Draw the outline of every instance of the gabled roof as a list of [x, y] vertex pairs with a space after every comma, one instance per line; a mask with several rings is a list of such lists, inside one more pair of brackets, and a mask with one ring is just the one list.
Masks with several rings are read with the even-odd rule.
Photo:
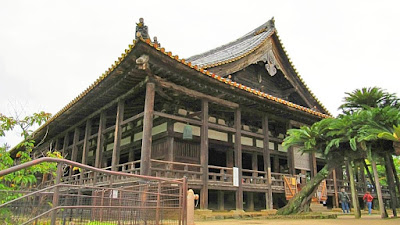
[[[285, 74], [285, 77], [293, 86], [299, 92], [301, 97], [307, 101], [311, 107], [313, 107], [323, 113], [330, 115], [329, 111], [324, 107], [322, 103], [318, 100], [305, 83], [290, 60], [284, 47], [281, 42], [274, 24], [274, 17], [272, 19], [258, 27], [236, 40], [227, 44], [208, 51], [188, 58], [187, 61], [202, 68], [214, 71], [219, 71], [213, 68], [224, 67], [222, 70], [226, 70], [227, 66], [236, 62], [257, 51], [265, 51], [265, 45], [267, 45], [268, 40], [273, 39], [272, 41], [275, 46], [275, 53], [278, 55], [282, 62], [277, 64], [287, 64], [287, 70]], [[259, 60], [265, 60], [266, 51], [264, 55], [257, 53], [258, 57], [247, 60], [247, 64], [255, 63]], [[241, 67], [233, 66], [235, 67], [234, 71], [230, 71], [229, 73], [235, 72], [247, 66], [245, 64]]]
[[213, 67], [234, 61], [243, 57], [251, 53], [258, 48], [262, 44], [275, 32], [274, 24], [271, 20], [251, 31], [242, 37], [234, 41], [227, 44], [201, 54], [193, 56], [186, 60], [189, 61], [193, 64], [198, 66], [202, 68], [208, 68]]

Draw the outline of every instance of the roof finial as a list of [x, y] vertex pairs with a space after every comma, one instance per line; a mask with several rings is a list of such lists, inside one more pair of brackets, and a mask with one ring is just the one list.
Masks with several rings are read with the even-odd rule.
[[142, 37], [144, 39], [148, 39], [149, 37], [148, 31], [148, 27], [144, 24], [144, 20], [145, 19], [141, 18], [139, 19], [139, 23], [136, 23], [136, 38]]
[[159, 42], [158, 41], [157, 36], [154, 36], [153, 41], [153, 43], [158, 45], [159, 48], [161, 46]]

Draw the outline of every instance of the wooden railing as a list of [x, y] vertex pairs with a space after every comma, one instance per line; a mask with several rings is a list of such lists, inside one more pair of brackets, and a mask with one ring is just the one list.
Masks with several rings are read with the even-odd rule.
[[227, 183], [233, 183], [233, 170], [232, 168], [224, 167], [209, 165], [208, 168], [208, 172], [209, 180], [211, 181], [215, 181]]
[[151, 162], [151, 166], [152, 176], [168, 178], [181, 178], [185, 176], [190, 180], [201, 180], [202, 173], [201, 170], [201, 165], [197, 164], [182, 163], [178, 162], [166, 161], [152, 159]]

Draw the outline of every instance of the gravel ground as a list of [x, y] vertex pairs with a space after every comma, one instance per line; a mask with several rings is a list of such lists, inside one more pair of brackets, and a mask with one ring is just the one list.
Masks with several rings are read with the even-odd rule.
[[234, 219], [206, 221], [196, 221], [195, 224], [198, 225], [244, 225], [279, 225], [353, 225], [357, 224], [368, 225], [400, 225], [400, 218], [381, 219], [379, 215], [363, 215], [361, 219], [355, 219], [354, 216], [340, 216], [336, 219], [296, 219], [298, 220], [291, 219], [278, 219], [256, 220], [248, 220], [242, 219], [234, 220]]

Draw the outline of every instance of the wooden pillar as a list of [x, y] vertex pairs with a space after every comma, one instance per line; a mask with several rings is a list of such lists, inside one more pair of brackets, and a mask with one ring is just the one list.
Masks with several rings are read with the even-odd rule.
[[91, 119], [88, 119], [86, 122], [85, 133], [83, 145], [82, 162], [82, 164], [87, 164], [87, 161], [89, 149], [89, 138], [91, 134], [91, 130], [92, 124]]
[[[268, 116], [264, 114], [262, 121], [263, 137], [264, 135], [263, 142], [263, 154], [264, 166], [264, 170], [267, 174], [266, 173], [267, 183], [267, 190], [268, 188], [266, 195], [266, 209], [273, 209], [272, 187], [271, 172], [271, 165], [269, 143], [269, 135]], [[279, 171], [279, 161], [277, 155], [274, 159], [274, 166], [277, 166]]]
[[208, 156], [209, 152], [208, 139], [208, 116], [209, 118], [208, 112], [209, 110], [208, 101], [203, 99], [201, 103], [201, 107], [202, 113], [201, 120], [202, 122], [200, 134], [200, 162], [202, 166], [202, 174], [203, 172], [202, 181], [202, 187], [200, 197], [200, 208], [203, 209], [207, 209], [208, 207]]
[[[252, 154], [252, 170], [254, 171], [258, 171], [258, 166], [257, 153], [255, 152], [253, 153]], [[258, 177], [258, 172], [253, 172], [252, 175], [252, 177]]]
[[97, 140], [96, 148], [95, 163], [95, 167], [100, 168], [102, 167], [102, 161], [104, 146], [104, 136], [103, 132], [106, 126], [106, 116], [104, 111], [103, 110], [100, 114], [99, 124]]
[[309, 154], [310, 158], [310, 163], [311, 173], [311, 177], [315, 177], [317, 173], [317, 168], [316, 157], [315, 153], [311, 153]]
[[131, 126], [131, 131], [130, 129], [131, 134], [130, 135], [130, 143], [129, 145], [130, 147], [128, 155], [128, 161], [130, 162], [135, 161], [135, 157], [134, 144], [135, 129], [134, 128], [135, 126], [133, 122], [131, 122], [130, 121], [129, 126]]
[[142, 149], [141, 147], [141, 162], [140, 175], [150, 175], [151, 173], [150, 169], [151, 165], [151, 158], [152, 138], [152, 134], [153, 120], [154, 110], [155, 88], [155, 84], [149, 81], [146, 85], [146, 91], [144, 111], [143, 124]]
[[279, 158], [276, 154], [273, 158], [273, 166], [274, 170], [276, 173], [280, 173], [280, 171]]
[[71, 159], [71, 161], [77, 161], [78, 148], [77, 143], [79, 142], [80, 130], [79, 128], [75, 128], [74, 133], [72, 148]]
[[[288, 161], [287, 159], [288, 164], [289, 174], [294, 175], [296, 175], [295, 164], [294, 159], [295, 161], [294, 156], [294, 151], [293, 147], [290, 147], [287, 152], [287, 157]], [[289, 122], [287, 125], [287, 130], [292, 129], [292, 126]]]
[[169, 161], [174, 161], [174, 121], [172, 120], [168, 120], [167, 125], [167, 153], [166, 160]]
[[123, 120], [124, 108], [124, 104], [125, 106], [124, 100], [119, 100], [117, 106], [117, 111], [115, 127], [114, 140], [112, 156], [112, 170], [115, 171], [117, 170], [117, 165], [119, 164], [120, 156], [120, 148], [122, 133], [122, 129], [121, 124]]
[[67, 131], [64, 137], [63, 146], [63, 147], [61, 151], [62, 156], [65, 158], [66, 156], [66, 152], [68, 147], [69, 141], [69, 134]]
[[247, 200], [248, 206], [247, 210], [250, 211], [254, 211], [254, 193], [252, 192], [247, 192], [248, 202]]
[[60, 144], [60, 138], [56, 138], [55, 144], [54, 151], [60, 151], [61, 147], [60, 149], [61, 142]]
[[235, 126], [236, 130], [235, 135], [235, 141], [234, 145], [235, 155], [235, 165], [238, 169], [239, 170], [238, 175], [239, 185], [236, 192], [236, 210], [243, 210], [243, 196], [242, 175], [242, 155], [241, 134], [241, 112], [239, 108], [235, 110]]
[[223, 211], [224, 209], [224, 191], [220, 190], [218, 190], [218, 210]]
[[[77, 147], [78, 140], [79, 142], [80, 131], [78, 127], [76, 127], [74, 131], [73, 141], [71, 153], [71, 161], [77, 161], [78, 145]], [[73, 171], [72, 166], [69, 171], [69, 176], [73, 175]]]
[[[226, 164], [228, 168], [233, 168], [234, 164], [234, 152], [232, 147], [233, 143], [233, 135], [230, 133], [228, 133], [228, 142], [230, 145], [229, 144], [229, 149], [227, 151], [226, 160]], [[228, 172], [230, 172], [229, 170]]]

